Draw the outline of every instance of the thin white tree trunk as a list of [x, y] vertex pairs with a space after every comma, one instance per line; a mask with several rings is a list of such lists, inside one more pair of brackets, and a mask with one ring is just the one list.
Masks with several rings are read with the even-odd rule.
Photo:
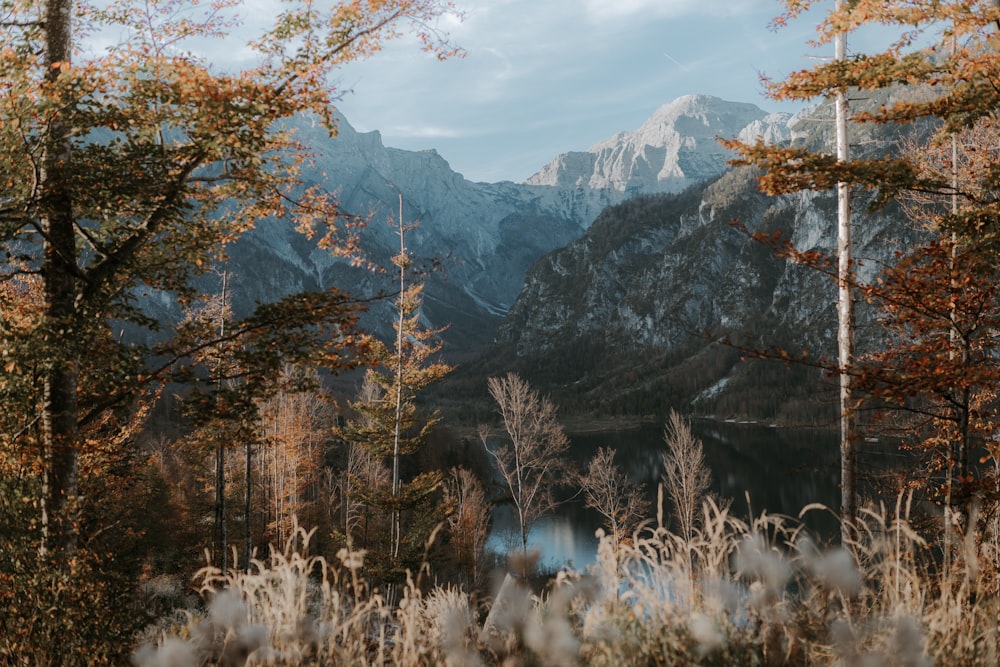
[[[849, 537], [850, 528], [857, 516], [857, 423], [854, 409], [852, 372], [854, 361], [854, 335], [853, 272], [851, 226], [851, 195], [849, 186], [845, 181], [837, 184], [838, 213], [838, 349], [840, 385], [840, 430], [842, 505], [842, 531], [845, 538]], [[846, 90], [842, 89], [837, 92], [835, 100], [837, 157], [838, 161], [845, 162], [850, 159], [847, 119], [849, 109]], [[840, 62], [846, 59], [845, 35], [839, 32], [835, 38], [835, 59]], [[840, 11], [845, 0], [836, 0], [835, 11]]]
[[252, 553], [252, 523], [251, 519], [252, 505], [252, 443], [248, 437], [245, 447], [245, 482], [244, 515], [245, 529], [244, 562], [245, 572], [249, 573], [250, 569]]
[[400, 244], [398, 323], [396, 346], [396, 379], [394, 445], [392, 472], [392, 494], [394, 505], [392, 512], [392, 559], [398, 559], [401, 539], [401, 521], [399, 505], [400, 485], [400, 469], [403, 373], [403, 333], [405, 322], [405, 310], [403, 302], [404, 297], [406, 264], [403, 260], [406, 253], [403, 217], [403, 195], [399, 193], [399, 210], [398, 229]]
[[[220, 565], [222, 577], [226, 577], [228, 566], [228, 556], [227, 545], [228, 541], [226, 515], [226, 501], [225, 497], [226, 477], [225, 467], [226, 463], [226, 452], [224, 443], [220, 442], [216, 444], [216, 502], [215, 513], [216, 527], [219, 544]], [[228, 273], [225, 269], [222, 273], [221, 302], [218, 327], [220, 341], [225, 338], [226, 332], [226, 309], [228, 282]], [[224, 380], [224, 359], [220, 350], [217, 369], [218, 379], [218, 388], [221, 392]]]

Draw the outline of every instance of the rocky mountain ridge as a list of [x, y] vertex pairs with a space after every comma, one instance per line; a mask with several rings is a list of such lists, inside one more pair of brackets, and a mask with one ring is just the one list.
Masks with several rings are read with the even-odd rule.
[[[605, 210], [581, 238], [544, 256], [528, 271], [523, 290], [498, 331], [496, 346], [482, 362], [481, 374], [512, 366], [553, 394], [553, 399], [570, 410], [616, 414], [662, 414], [671, 407], [724, 416], [831, 426], [835, 401], [818, 399], [828, 381], [818, 369], [744, 360], [747, 351], [780, 347], [796, 352], [805, 349], [814, 357], [835, 355], [835, 284], [828, 276], [778, 257], [750, 235], [778, 233], [801, 251], [835, 252], [836, 202], [833, 192], [808, 192], [767, 198], [758, 191], [756, 171], [740, 167], [675, 194], [642, 195]], [[854, 241], [861, 280], [869, 279], [879, 265], [923, 236], [892, 206], [872, 213], [863, 194], [855, 200]], [[787, 124], [793, 140], [815, 146], [825, 145], [830, 110], [822, 106]], [[898, 143], [900, 128], [868, 128], [856, 133], [860, 146], [880, 154]], [[858, 316], [860, 353], [873, 344], [869, 331], [875, 314], [861, 304]]]
[[752, 142], [759, 136], [771, 143], [790, 139], [789, 114], [769, 114], [752, 104], [731, 102], [704, 95], [687, 95], [662, 106], [637, 131], [621, 132], [583, 152], [571, 152], [559, 156], [527, 180], [528, 184], [613, 190], [631, 195], [658, 192], [678, 192], [696, 183], [716, 177], [724, 171], [730, 155], [717, 141], [717, 137], [738, 138]]
[[[440, 262], [441, 270], [428, 275], [424, 313], [429, 326], [450, 326], [447, 334], [452, 351], [470, 351], [488, 343], [521, 289], [526, 270], [541, 256], [580, 237], [603, 209], [642, 192], [676, 191], [688, 182], [719, 175], [725, 168], [724, 153], [714, 137], [752, 133], [777, 138], [787, 135], [787, 116], [768, 114], [754, 106], [705, 96], [687, 96], [661, 108], [637, 132], [621, 133], [600, 144], [589, 175], [561, 175], [555, 166], [549, 183], [539, 175], [523, 184], [471, 182], [452, 170], [445, 159], [434, 150], [406, 151], [384, 146], [379, 132], [358, 132], [342, 117], [335, 138], [307, 118], [297, 122], [297, 138], [316, 155], [304, 174], [307, 183], [323, 183], [338, 196], [342, 210], [371, 219], [361, 234], [366, 257], [376, 265], [389, 266], [389, 258], [398, 251], [398, 239], [386, 220], [397, 215], [399, 194], [403, 195], [403, 217], [407, 223], [420, 223], [407, 237], [408, 247], [420, 262]], [[317, 249], [281, 220], [257, 226], [229, 250], [231, 272], [235, 275], [234, 301], [237, 311], [248, 310], [254, 302], [270, 300], [301, 289], [318, 289], [334, 285], [363, 297], [390, 288], [385, 276], [354, 267]], [[390, 321], [386, 304], [375, 303], [364, 323], [379, 331]], [[643, 170], [641, 161], [656, 155], [655, 165]]]

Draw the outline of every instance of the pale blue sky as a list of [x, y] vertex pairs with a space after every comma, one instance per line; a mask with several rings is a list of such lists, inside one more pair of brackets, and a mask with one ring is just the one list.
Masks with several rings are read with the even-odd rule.
[[[524, 180], [560, 153], [585, 149], [621, 131], [635, 130], [659, 107], [685, 94], [704, 93], [734, 101], [754, 103], [767, 111], [794, 111], [795, 107], [778, 105], [764, 97], [758, 75], [781, 78], [794, 70], [810, 67], [833, 52], [829, 45], [815, 52], [806, 43], [815, 36], [816, 16], [806, 16], [775, 32], [768, 25], [784, 6], [780, 0], [452, 0], [463, 18], [443, 15], [437, 27], [468, 55], [443, 62], [422, 51], [414, 35], [405, 35], [368, 60], [352, 64], [340, 72], [338, 84], [346, 91], [339, 107], [355, 129], [381, 131], [385, 145], [411, 150], [436, 149], [456, 170], [473, 181]], [[242, 0], [235, 9], [246, 22], [225, 42], [200, 42], [194, 47], [219, 67], [237, 67], [253, 56], [243, 44], [278, 12], [276, 0]], [[852, 36], [848, 47], [861, 52], [873, 50], [878, 34]], [[90, 38], [96, 52], [123, 36], [102, 32]], [[834, 0], [825, 0], [814, 13], [826, 11]]]
[[361, 131], [380, 129], [386, 145], [413, 150], [436, 148], [454, 169], [472, 180], [523, 180], [561, 152], [586, 149], [616, 132], [637, 129], [659, 106], [687, 93], [705, 93], [736, 101], [755, 103], [768, 111], [793, 110], [764, 98], [758, 74], [781, 78], [791, 71], [811, 66], [832, 47], [814, 53], [805, 43], [816, 35], [812, 20], [803, 18], [776, 32], [767, 26], [782, 7], [778, 0], [454, 0], [465, 20], [446, 19], [441, 25], [468, 54], [464, 59], [441, 63], [402, 40], [369, 61], [353, 65], [342, 74], [341, 84], [352, 90], [339, 105], [351, 124]]

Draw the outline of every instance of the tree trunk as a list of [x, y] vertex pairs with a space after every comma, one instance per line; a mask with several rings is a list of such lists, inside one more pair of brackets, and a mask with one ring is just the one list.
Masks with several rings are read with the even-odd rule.
[[[958, 431], [958, 444], [949, 453], [948, 470], [948, 496], [947, 509], [950, 510], [951, 499], [952, 471], [957, 459], [959, 478], [965, 479], [968, 474], [970, 443], [970, 426], [971, 396], [970, 389], [967, 385], [961, 392], [961, 398], [959, 402]], [[964, 366], [967, 362], [971, 353], [971, 340], [967, 337], [963, 337], [959, 329], [957, 309], [953, 304], [950, 317], [952, 323], [950, 335], [952, 346], [949, 356], [953, 361], [957, 355]], [[959, 154], [957, 133], [951, 133], [951, 177], [952, 193], [950, 199], [952, 215], [957, 216], [959, 212], [959, 172], [958, 168]], [[953, 232], [951, 236], [952, 244], [951, 253], [953, 267], [955, 259], [960, 251], [958, 234]], [[951, 286], [955, 292], [961, 289], [957, 277], [952, 279]], [[954, 54], [956, 47], [953, 36], [952, 55]]]
[[252, 446], [249, 437], [247, 439], [245, 453], [245, 500], [244, 508], [245, 530], [245, 546], [244, 571], [250, 573], [252, 551], [252, 523], [251, 519], [252, 501]]
[[[228, 566], [228, 540], [226, 514], [226, 499], [225, 495], [226, 479], [225, 471], [226, 453], [225, 444], [220, 440], [216, 446], [216, 493], [215, 520], [219, 549], [221, 573], [224, 578], [227, 574]], [[225, 338], [226, 328], [226, 311], [228, 280], [228, 273], [224, 270], [222, 274], [222, 289], [218, 328], [220, 341]], [[221, 393], [225, 375], [223, 354], [220, 350], [217, 362], [218, 389]]]
[[225, 447], [221, 444], [216, 445], [215, 518], [221, 573], [224, 578], [227, 574], [228, 562], [227, 542], [228, 542], [226, 514], [225, 491]]
[[396, 349], [396, 383], [394, 437], [394, 445], [392, 469], [392, 489], [393, 507], [391, 515], [391, 543], [393, 561], [399, 558], [401, 538], [401, 520], [399, 503], [400, 487], [400, 471], [403, 374], [403, 337], [406, 313], [404, 301], [406, 261], [405, 230], [403, 220], [403, 196], [399, 192], [399, 208], [398, 231], [400, 244], [398, 315]]
[[[851, 229], [851, 195], [848, 183], [842, 182], [837, 184], [838, 206], [838, 351], [840, 375], [840, 432], [842, 503], [841, 512], [843, 537], [849, 537], [850, 528], [857, 516], [857, 422], [854, 409], [852, 369], [854, 361], [854, 338], [853, 273]], [[849, 160], [849, 146], [847, 122], [848, 102], [845, 89], [837, 91], [835, 102], [837, 155], [838, 161], [845, 162]], [[837, 33], [835, 40], [835, 59], [841, 61], [846, 58], [845, 37], [843, 33]], [[835, 10], [840, 10], [844, 0], [837, 0]]]
[[[79, 334], [76, 325], [76, 286], [77, 252], [71, 195], [68, 190], [71, 149], [71, 129], [57, 113], [46, 138], [41, 174], [41, 221], [45, 236], [42, 269], [44, 288], [47, 362], [43, 370], [44, 398], [42, 418], [48, 492], [46, 513], [50, 520], [48, 544], [53, 550], [71, 555], [75, 550], [78, 538], [75, 511], [78, 492], [78, 400], [77, 393]], [[69, 64], [72, 46], [71, 18], [72, 0], [48, 0], [45, 5], [44, 57], [45, 79], [55, 82], [61, 74], [61, 65]]]

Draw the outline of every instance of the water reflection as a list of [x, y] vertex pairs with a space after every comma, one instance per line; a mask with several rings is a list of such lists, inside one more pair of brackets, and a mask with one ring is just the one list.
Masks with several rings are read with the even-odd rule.
[[[818, 502], [834, 509], [840, 504], [838, 439], [835, 431], [773, 429], [761, 425], [697, 420], [691, 423], [693, 432], [703, 443], [707, 462], [712, 472], [712, 490], [721, 497], [731, 499], [733, 514], [745, 518], [762, 513], [796, 516], [805, 505]], [[599, 446], [617, 449], [616, 464], [636, 482], [645, 484], [651, 503], [655, 507], [657, 485], [662, 471], [661, 456], [665, 450], [662, 425], [650, 425], [634, 430], [573, 435], [571, 452], [574, 462], [582, 468]], [[571, 501], [561, 507], [558, 513], [540, 521], [529, 535], [529, 544], [542, 551], [542, 563], [554, 567], [567, 563], [581, 568], [594, 562], [597, 542], [594, 533], [601, 524], [600, 516], [582, 506], [582, 501]], [[499, 508], [495, 513], [490, 546], [500, 552], [518, 542], [507, 537], [517, 525], [507, 508]], [[809, 529], [823, 538], [835, 535], [838, 529], [836, 519], [829, 513], [811, 512], [805, 521]], [[665, 516], [669, 516], [670, 508], [665, 506]]]

